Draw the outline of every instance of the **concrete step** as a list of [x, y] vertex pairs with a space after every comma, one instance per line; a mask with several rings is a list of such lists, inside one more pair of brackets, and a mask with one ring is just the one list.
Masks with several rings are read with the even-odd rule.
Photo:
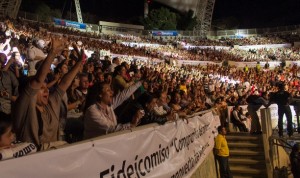
[[246, 150], [230, 150], [230, 156], [237, 155], [242, 155], [249, 156], [247, 155], [252, 156], [257, 156], [264, 155], [264, 152], [262, 151]]
[[226, 134], [226, 137], [230, 153], [229, 163], [232, 174], [234, 178], [266, 178], [267, 176], [265, 161], [264, 149], [262, 139], [262, 135], [252, 135], [249, 133], [240, 132], [232, 133], [233, 132]]
[[233, 142], [229, 142], [228, 144], [229, 150], [236, 149], [244, 149], [242, 150], [246, 149], [257, 150], [261, 150], [259, 151], [263, 150], [263, 145], [259, 143], [255, 143], [249, 142], [251, 143], [245, 142], [246, 143]]
[[250, 177], [254, 176], [256, 178], [264, 178], [268, 177], [266, 175], [266, 169], [262, 168], [263, 169], [256, 168], [258, 169], [251, 168], [244, 166], [230, 166], [230, 169], [232, 173], [232, 175], [237, 176], [250, 176]]
[[262, 176], [260, 177], [256, 175], [251, 176], [247, 175], [233, 175], [233, 178], [265, 178], [268, 176]]
[[229, 158], [229, 161], [230, 165], [236, 164], [243, 165], [259, 165], [257, 164], [262, 165], [260, 164], [265, 165], [265, 161], [264, 159], [262, 160], [253, 159], [249, 158]]
[[259, 159], [243, 158], [230, 158], [229, 161], [229, 163], [231, 167], [234, 166], [243, 166], [248, 168], [257, 169], [265, 169], [266, 167], [265, 160], [263, 159]]
[[256, 136], [248, 135], [226, 135], [226, 139], [228, 143], [246, 143], [244, 142], [249, 143], [260, 143], [258, 144], [262, 143], [262, 136], [258, 135], [259, 136], [255, 135]]

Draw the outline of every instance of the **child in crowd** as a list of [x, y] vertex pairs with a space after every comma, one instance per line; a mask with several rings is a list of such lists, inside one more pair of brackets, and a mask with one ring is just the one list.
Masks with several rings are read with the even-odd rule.
[[37, 150], [36, 146], [32, 143], [23, 143], [15, 141], [15, 135], [12, 130], [12, 120], [10, 116], [2, 112], [0, 112], [0, 160], [5, 160], [7, 159], [20, 157], [36, 152]]

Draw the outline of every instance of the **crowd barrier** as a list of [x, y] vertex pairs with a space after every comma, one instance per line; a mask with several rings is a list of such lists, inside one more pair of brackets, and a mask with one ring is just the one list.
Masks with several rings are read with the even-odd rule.
[[214, 138], [217, 133], [216, 129], [219, 124], [219, 120], [218, 116], [213, 115], [212, 110], [205, 113], [200, 113], [189, 118], [188, 122], [185, 120], [179, 120], [161, 125], [154, 124], [138, 127], [134, 130], [130, 131], [119, 132], [92, 140], [88, 140], [80, 143], [53, 150], [38, 153], [15, 159], [0, 162], [1, 177], [18, 177], [22, 174], [22, 177], [38, 178], [42, 177], [44, 178], [87, 177], [91, 178], [120, 177], [131, 177], [168, 178], [191, 177], [204, 160], [210, 155], [214, 145]]

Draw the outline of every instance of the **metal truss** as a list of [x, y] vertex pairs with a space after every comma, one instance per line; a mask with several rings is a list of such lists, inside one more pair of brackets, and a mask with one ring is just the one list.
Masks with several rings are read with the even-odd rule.
[[76, 9], [77, 18], [79, 23], [83, 23], [82, 15], [81, 11], [80, 4], [79, 0], [74, 0]]
[[198, 0], [196, 11], [197, 20], [197, 24], [194, 30], [200, 32], [201, 37], [205, 37], [209, 31], [211, 27], [211, 24], [213, 12], [214, 8], [215, 0]]
[[12, 18], [16, 18], [19, 10], [20, 5], [22, 0], [0, 0], [0, 17], [4, 17], [8, 16]]

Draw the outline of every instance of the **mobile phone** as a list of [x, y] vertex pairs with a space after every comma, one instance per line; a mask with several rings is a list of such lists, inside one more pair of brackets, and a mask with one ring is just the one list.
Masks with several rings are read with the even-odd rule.
[[28, 70], [26, 69], [23, 70], [23, 75], [28, 76]]

